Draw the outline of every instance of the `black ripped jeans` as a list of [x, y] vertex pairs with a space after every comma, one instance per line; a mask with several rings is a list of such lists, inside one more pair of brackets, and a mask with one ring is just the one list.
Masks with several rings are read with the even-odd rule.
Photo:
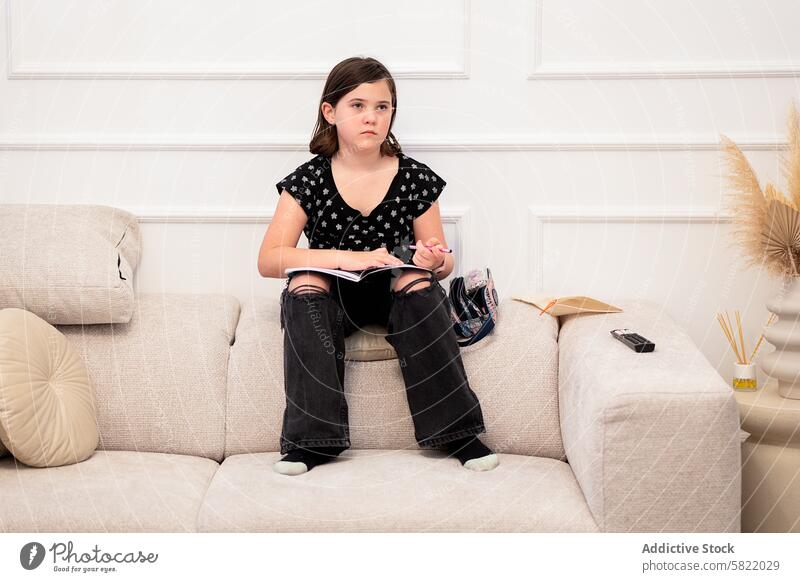
[[[370, 276], [358, 283], [331, 277], [330, 292], [319, 286], [302, 285], [289, 292], [289, 278], [281, 295], [281, 328], [284, 333], [284, 368], [286, 403], [280, 440], [280, 451], [283, 455], [295, 448], [329, 446], [350, 447], [348, 408], [344, 390], [345, 374], [345, 338], [365, 324], [372, 323], [387, 325], [387, 340], [395, 349], [406, 387], [406, 394], [415, 430], [415, 439], [420, 447], [436, 447], [447, 442], [486, 431], [479, 401], [469, 385], [447, 304], [447, 294], [434, 274], [418, 271], [424, 277], [415, 279], [398, 291], [391, 289], [392, 273], [400, 270], [387, 270]], [[420, 281], [431, 281], [429, 286], [407, 291]]]

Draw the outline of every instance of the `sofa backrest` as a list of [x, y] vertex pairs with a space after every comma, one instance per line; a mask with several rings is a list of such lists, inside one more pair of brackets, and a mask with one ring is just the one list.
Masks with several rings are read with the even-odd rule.
[[95, 389], [100, 444], [97, 449], [156, 452], [200, 456], [221, 461], [224, 453], [227, 370], [229, 353], [240, 311], [239, 299], [228, 295], [154, 294], [138, 293], [136, 306], [129, 324], [57, 325], [83, 357]]
[[[460, 349], [471, 388], [479, 398], [487, 430], [481, 437], [494, 451], [565, 459], [558, 414], [558, 357], [557, 346], [558, 320], [550, 316], [538, 317], [538, 308], [517, 301], [500, 299], [498, 324], [493, 333], [474, 345]], [[284, 335], [279, 322], [280, 306], [278, 297], [260, 297], [243, 302], [230, 359], [226, 432], [226, 455], [279, 451], [279, 440], [285, 406], [283, 345]], [[380, 361], [345, 361], [345, 391], [348, 404], [351, 444], [354, 449], [417, 449], [399, 359]]]

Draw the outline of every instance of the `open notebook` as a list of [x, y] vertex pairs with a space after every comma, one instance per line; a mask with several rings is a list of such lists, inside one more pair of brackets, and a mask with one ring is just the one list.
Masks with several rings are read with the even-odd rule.
[[575, 295], [567, 296], [557, 296], [543, 292], [524, 296], [514, 296], [513, 299], [539, 307], [539, 314], [547, 313], [555, 317], [572, 314], [585, 313], [605, 313], [622, 312], [622, 309], [591, 297]]
[[284, 270], [287, 276], [292, 273], [297, 272], [307, 271], [323, 273], [349, 280], [355, 282], [359, 282], [366, 277], [377, 272], [393, 269], [419, 269], [431, 272], [434, 270], [418, 266], [415, 264], [403, 264], [399, 265], [387, 265], [380, 267], [372, 267], [359, 271], [351, 271], [314, 267], [308, 267], [288, 268]]

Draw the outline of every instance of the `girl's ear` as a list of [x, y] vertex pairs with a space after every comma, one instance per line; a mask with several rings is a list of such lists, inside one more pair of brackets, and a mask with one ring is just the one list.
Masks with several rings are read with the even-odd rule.
[[321, 106], [321, 110], [324, 117], [329, 124], [334, 125], [335, 123], [335, 116], [333, 107], [327, 102], [323, 102]]

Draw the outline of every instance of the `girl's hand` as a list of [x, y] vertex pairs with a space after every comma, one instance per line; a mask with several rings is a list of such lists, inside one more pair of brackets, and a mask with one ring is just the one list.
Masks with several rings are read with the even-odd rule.
[[389, 265], [396, 265], [403, 264], [403, 261], [389, 253], [385, 247], [383, 247], [370, 251], [339, 251], [338, 269], [353, 271], [358, 271], [373, 267], [381, 267]]
[[441, 241], [435, 237], [431, 237], [423, 244], [422, 240], [417, 240], [415, 252], [412, 258], [412, 262], [419, 266], [434, 270], [442, 266], [444, 262], [446, 254], [441, 251], [442, 245]]

